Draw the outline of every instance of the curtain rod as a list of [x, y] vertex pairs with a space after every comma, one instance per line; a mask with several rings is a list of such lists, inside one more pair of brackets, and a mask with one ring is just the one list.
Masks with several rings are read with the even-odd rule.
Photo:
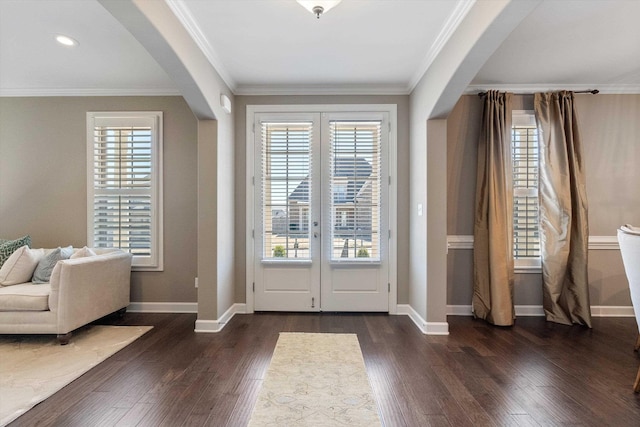
[[[591, 90], [587, 90], [573, 91], [573, 93], [578, 94], [585, 94], [587, 93], [592, 94], [594, 95], [599, 93], [599, 90], [595, 89]], [[480, 92], [479, 91], [478, 96], [484, 96], [488, 93], [485, 91], [484, 92]]]

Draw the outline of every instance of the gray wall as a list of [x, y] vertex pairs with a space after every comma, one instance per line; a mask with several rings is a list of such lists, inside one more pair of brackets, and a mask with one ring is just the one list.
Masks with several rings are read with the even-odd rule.
[[[576, 95], [576, 106], [583, 144], [589, 213], [590, 236], [602, 236], [614, 238], [618, 226], [624, 223], [640, 224], [640, 192], [637, 187], [640, 175], [640, 95]], [[447, 162], [448, 210], [447, 235], [472, 235], [476, 177], [476, 148], [482, 111], [481, 99], [476, 94], [461, 97], [448, 119]], [[595, 306], [631, 306], [627, 283], [619, 251], [590, 248], [589, 255], [589, 273], [591, 304]], [[451, 305], [470, 305], [472, 295], [472, 250], [468, 249], [448, 250], [448, 292], [447, 303]], [[541, 274], [517, 274], [515, 284], [515, 305], [542, 305]], [[514, 99], [514, 109], [533, 109], [532, 96], [516, 95]]]
[[86, 200], [86, 111], [164, 111], [164, 272], [133, 272], [132, 277], [132, 302], [196, 302], [194, 279], [197, 269], [197, 175], [197, 121], [182, 97], [35, 97], [31, 98], [0, 98], [0, 238], [11, 238], [31, 234], [34, 247], [85, 246], [87, 239]]
[[397, 277], [398, 289], [398, 304], [408, 304], [408, 269], [409, 215], [408, 211], [409, 197], [409, 96], [235, 96], [235, 113], [235, 210], [236, 214], [235, 235], [235, 294], [236, 302], [246, 302], [246, 217], [246, 105], [274, 105], [297, 104], [301, 105], [322, 104], [397, 104], [398, 122], [397, 126], [398, 168], [398, 269]]

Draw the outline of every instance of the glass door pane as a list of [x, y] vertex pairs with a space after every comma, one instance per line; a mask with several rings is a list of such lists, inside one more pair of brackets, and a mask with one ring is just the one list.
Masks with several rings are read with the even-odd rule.
[[309, 260], [311, 256], [310, 243], [310, 220], [312, 216], [311, 195], [311, 145], [313, 128], [311, 122], [262, 122], [262, 192], [263, 250], [262, 259], [280, 260], [289, 259]]
[[331, 261], [355, 260], [360, 261], [380, 261], [381, 158], [381, 121], [330, 121], [329, 177], [330, 205]]

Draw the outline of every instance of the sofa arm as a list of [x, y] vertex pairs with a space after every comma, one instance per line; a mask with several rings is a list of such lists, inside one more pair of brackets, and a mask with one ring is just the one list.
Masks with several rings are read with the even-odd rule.
[[57, 314], [57, 334], [65, 334], [77, 328], [116, 311], [129, 305], [130, 299], [130, 280], [132, 255], [122, 251], [117, 251], [93, 256], [59, 261], [53, 269], [51, 277], [51, 293], [49, 299], [49, 306], [51, 311]]

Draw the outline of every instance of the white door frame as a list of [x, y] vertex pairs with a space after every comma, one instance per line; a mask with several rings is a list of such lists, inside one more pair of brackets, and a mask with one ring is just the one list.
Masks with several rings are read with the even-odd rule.
[[254, 268], [255, 264], [254, 235], [254, 227], [256, 204], [254, 199], [255, 167], [255, 158], [254, 149], [256, 129], [254, 119], [255, 113], [296, 112], [324, 113], [329, 112], [388, 112], [390, 120], [389, 139], [389, 230], [390, 234], [389, 247], [389, 314], [397, 314], [397, 104], [350, 104], [318, 105], [247, 105], [246, 110], [246, 249], [246, 313], [254, 313], [254, 289], [255, 277]]

